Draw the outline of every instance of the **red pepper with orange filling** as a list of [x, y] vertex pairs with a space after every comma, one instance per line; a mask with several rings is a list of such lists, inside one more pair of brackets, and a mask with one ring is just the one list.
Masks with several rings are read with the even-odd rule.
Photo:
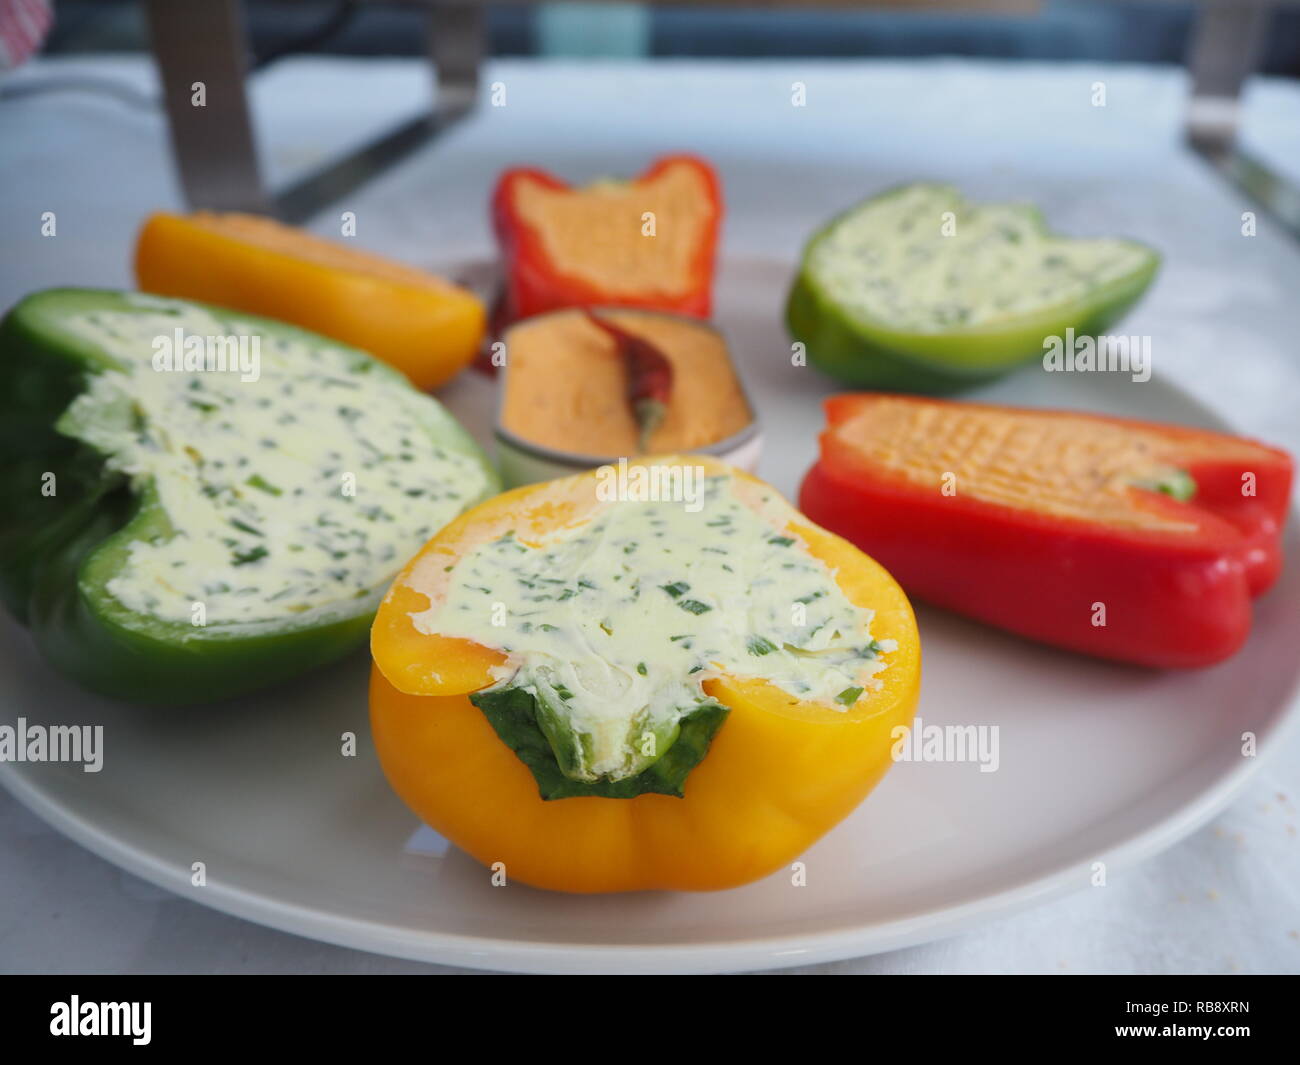
[[1274, 583], [1282, 567], [1281, 534], [1290, 495], [1292, 459], [1278, 449], [1228, 434], [1089, 414], [1012, 408], [866, 393], [834, 397], [826, 403], [829, 425], [820, 437], [820, 458], [803, 481], [799, 505], [812, 520], [853, 542], [887, 567], [910, 594], [1029, 638], [1100, 657], [1156, 667], [1198, 667], [1221, 661], [1238, 651], [1250, 631], [1253, 599]]
[[492, 199], [493, 222], [502, 253], [505, 278], [502, 316], [506, 322], [565, 307], [615, 305], [662, 310], [709, 318], [714, 260], [722, 209], [721, 183], [708, 163], [687, 154], [661, 157], [638, 178], [626, 181], [606, 179], [575, 189], [542, 170], [515, 168], [502, 173]]

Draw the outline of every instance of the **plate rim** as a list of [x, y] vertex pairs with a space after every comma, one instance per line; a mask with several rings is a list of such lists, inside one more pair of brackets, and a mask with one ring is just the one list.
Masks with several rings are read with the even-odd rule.
[[183, 898], [266, 927], [339, 946], [425, 963], [530, 974], [707, 974], [756, 971], [864, 957], [942, 939], [989, 920], [1083, 890], [1087, 882], [1085, 872], [1093, 862], [1105, 862], [1108, 871], [1128, 869], [1189, 836], [1229, 804], [1295, 728], [1300, 716], [1300, 677], [1282, 711], [1259, 742], [1256, 755], [1218, 777], [1215, 782], [1169, 815], [1082, 862], [1067, 862], [1048, 873], [1002, 890], [981, 894], [954, 906], [942, 906], [886, 923], [719, 943], [710, 942], [661, 946], [621, 943], [575, 944], [558, 941], [522, 941], [434, 931], [414, 932], [371, 920], [343, 917], [317, 909], [290, 903], [216, 880], [207, 882], [200, 898], [189, 887], [189, 874], [137, 846], [91, 825], [85, 818], [47, 795], [24, 773], [0, 762], [0, 786], [52, 827], [101, 858]]

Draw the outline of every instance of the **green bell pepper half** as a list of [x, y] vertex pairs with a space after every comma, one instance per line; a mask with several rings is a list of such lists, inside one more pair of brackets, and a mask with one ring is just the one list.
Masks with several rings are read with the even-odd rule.
[[[58, 430], [56, 423], [97, 372], [125, 368], [94, 340], [66, 328], [69, 317], [142, 308], [133, 293], [57, 288], [26, 297], [0, 323], [0, 447], [8, 458], [0, 473], [6, 508], [0, 523], [0, 602], [29, 629], [39, 650], [53, 666], [90, 690], [132, 702], [176, 705], [216, 701], [258, 689], [338, 659], [365, 642], [373, 615], [388, 585], [387, 578], [363, 598], [339, 599], [290, 617], [197, 626], [130, 610], [109, 592], [108, 583], [124, 568], [131, 544], [171, 538], [175, 529], [151, 479], [130, 478], [109, 467], [98, 450]], [[482, 475], [482, 489], [466, 499], [464, 509], [499, 490], [499, 478], [477, 444], [434, 399], [417, 394], [401, 375], [366, 354], [280, 322], [195, 303], [230, 329], [254, 327], [262, 336], [332, 349], [347, 365], [383, 387], [409, 389], [428, 410], [421, 423], [443, 449], [469, 456]], [[52, 473], [56, 491], [47, 495], [41, 488]]]
[[[941, 331], [908, 331], [846, 306], [829, 293], [809, 265], [816, 251], [845, 221], [865, 208], [918, 186], [903, 186], [869, 199], [842, 213], [813, 235], [805, 247], [800, 268], [789, 293], [786, 309], [786, 326], [794, 339], [804, 344], [808, 360], [831, 377], [854, 387], [892, 391], [940, 394], [964, 390], [995, 379], [1044, 354], [1044, 340], [1072, 328], [1076, 336], [1098, 336], [1118, 320], [1142, 297], [1158, 270], [1160, 257], [1154, 250], [1132, 241], [1116, 241], [1139, 253], [1133, 271], [1098, 286], [1078, 298], [981, 326], [945, 328]], [[1037, 209], [1020, 208], [1022, 216], [1043, 236], [1068, 248], [1071, 239], [1053, 235]], [[934, 187], [943, 192], [956, 195], [944, 186]]]

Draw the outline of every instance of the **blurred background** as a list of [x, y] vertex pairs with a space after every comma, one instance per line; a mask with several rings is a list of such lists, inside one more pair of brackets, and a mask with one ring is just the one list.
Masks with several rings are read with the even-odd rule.
[[[488, 47], [493, 55], [526, 56], [620, 55], [625, 56], [789, 57], [796, 56], [859, 57], [950, 55], [1028, 59], [1105, 59], [1133, 62], [1180, 63], [1187, 52], [1199, 4], [1177, 0], [1033, 0], [968, 3], [921, 2], [880, 6], [793, 4], [787, 6], [706, 3], [666, 5], [579, 2], [487, 4]], [[264, 62], [291, 52], [362, 56], [422, 54], [426, 17], [417, 4], [362, 2], [358, 0], [250, 0], [243, 6], [254, 61]], [[67, 0], [57, 5], [59, 17], [48, 42], [48, 54], [138, 50], [148, 46], [143, 6], [134, 0]], [[1261, 72], [1300, 76], [1300, 10], [1278, 10], [1258, 61]]]
[[[481, 120], [489, 63], [538, 62], [537, 73], [585, 63], [625, 63], [624, 71], [692, 61], [775, 72], [777, 63], [861, 63], [860, 70], [892, 71], [891, 63], [917, 62], [901, 84], [934, 91], [931, 74], [952, 74], [957, 68], [924, 65], [939, 60], [969, 63], [955, 90], [945, 87], [953, 136], [973, 115], [992, 121], [990, 87], [1020, 69], [1025, 97], [1013, 109], [1001, 104], [1006, 122], [1021, 122], [1019, 111], [1043, 121], [1051, 105], [1034, 99], [1037, 72], [1096, 80], [1103, 72], [1147, 70], [1133, 103], [1168, 112], [1175, 92], [1182, 95], [1176, 133], [1218, 171], [1293, 233], [1300, 232], [1300, 127], [1278, 110], [1276, 90], [1300, 78], [1300, 2], [1289, 0], [773, 0], [762, 3], [478, 2], [471, 0], [71, 0], [0, 0], [0, 101], [55, 97], [66, 110], [78, 95], [164, 116], [179, 193], [190, 206], [261, 211], [301, 224], [476, 111]], [[299, 135], [314, 115], [318, 125], [301, 145], [278, 129], [269, 98], [296, 106]], [[1273, 91], [1246, 116], [1241, 104], [1258, 83]], [[212, 91], [212, 105], [191, 106], [191, 86], [201, 81]], [[622, 92], [623, 75], [606, 71], [609, 92]], [[1250, 124], [1267, 127], [1251, 148]], [[423, 79], [396, 83], [399, 70]], [[316, 80], [285, 74], [313, 70]], [[1092, 121], [1075, 114], [1081, 132]], [[867, 106], [898, 103], [871, 98]]]

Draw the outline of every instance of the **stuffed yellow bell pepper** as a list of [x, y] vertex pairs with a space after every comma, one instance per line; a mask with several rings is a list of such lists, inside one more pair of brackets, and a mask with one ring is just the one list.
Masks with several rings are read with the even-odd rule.
[[789, 864], [858, 805], [889, 768], [896, 731], [910, 723], [919, 686], [920, 652], [913, 613], [901, 589], [879, 565], [843, 540], [807, 522], [768, 485], [714, 460], [693, 456], [647, 460], [510, 491], [467, 512], [432, 539], [393, 584], [372, 628], [371, 720], [378, 756], [395, 791], [432, 827], [509, 880], [569, 892], [720, 889], [744, 884]]
[[200, 301], [288, 322], [361, 349], [401, 371], [420, 389], [438, 388], [467, 365], [479, 348], [485, 331], [486, 309], [472, 292], [425, 271], [259, 216], [201, 211], [191, 215], [153, 214], [140, 230], [134, 262], [140, 289], [154, 294]]

